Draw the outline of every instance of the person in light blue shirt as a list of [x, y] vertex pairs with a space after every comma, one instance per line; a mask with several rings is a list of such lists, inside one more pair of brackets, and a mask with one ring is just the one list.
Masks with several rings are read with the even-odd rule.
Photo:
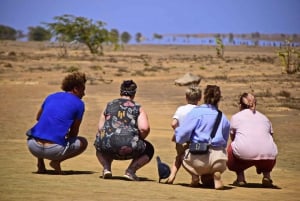
[[222, 114], [221, 120], [214, 138], [212, 140], [210, 135], [215, 123], [216, 118], [218, 114], [218, 104], [221, 98], [221, 91], [219, 86], [213, 85], [207, 85], [207, 86], [204, 92], [204, 104], [203, 104], [192, 109], [187, 115], [180, 127], [176, 128], [175, 133], [176, 142], [180, 144], [188, 142], [202, 142], [209, 143], [209, 149], [207, 153], [203, 154], [193, 154], [189, 152], [189, 149], [186, 150], [183, 162], [183, 166], [192, 176], [191, 186], [198, 186], [200, 178], [203, 185], [206, 186], [212, 186], [216, 189], [222, 189], [224, 186], [220, 176], [226, 169], [227, 156], [226, 149], [229, 136], [230, 123], [224, 114]]

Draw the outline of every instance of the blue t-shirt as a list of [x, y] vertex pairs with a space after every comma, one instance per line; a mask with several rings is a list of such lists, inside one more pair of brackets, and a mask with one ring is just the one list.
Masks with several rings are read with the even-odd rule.
[[224, 114], [222, 114], [221, 122], [220, 123], [215, 136], [211, 141], [210, 137], [211, 132], [213, 128], [218, 112], [216, 107], [207, 104], [203, 104], [203, 105], [195, 107], [188, 113], [183, 122], [180, 126], [176, 128], [175, 132], [176, 142], [181, 144], [189, 141], [196, 142], [205, 142], [209, 143], [210, 141], [213, 147], [226, 147], [229, 135], [230, 124], [228, 120]]
[[38, 121], [35, 126], [31, 130], [31, 134], [33, 137], [54, 142], [55, 143], [60, 145], [65, 146], [67, 142], [65, 138], [68, 133], [71, 126], [75, 119], [82, 120], [85, 108], [84, 103], [80, 98], [73, 94], [66, 92], [58, 92], [48, 96], [45, 100], [42, 105], [42, 113]]

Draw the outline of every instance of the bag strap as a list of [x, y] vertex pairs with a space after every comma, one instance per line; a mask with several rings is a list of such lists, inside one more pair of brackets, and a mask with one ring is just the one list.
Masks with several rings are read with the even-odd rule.
[[222, 112], [219, 110], [218, 109], [218, 114], [214, 125], [213, 129], [211, 133], [211, 141], [215, 136], [216, 132], [219, 126], [222, 116]]

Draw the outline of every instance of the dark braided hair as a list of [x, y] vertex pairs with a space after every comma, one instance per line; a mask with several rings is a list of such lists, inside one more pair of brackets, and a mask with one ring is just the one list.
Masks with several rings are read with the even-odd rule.
[[132, 98], [134, 96], [135, 96], [136, 91], [137, 87], [136, 83], [132, 80], [126, 80], [121, 84], [120, 91], [120, 95], [123, 96], [128, 96]]
[[218, 102], [219, 102], [221, 98], [221, 94], [220, 87], [215, 85], [207, 85], [207, 86], [204, 92], [204, 102], [205, 104], [209, 104], [213, 105], [217, 107], [218, 106]]

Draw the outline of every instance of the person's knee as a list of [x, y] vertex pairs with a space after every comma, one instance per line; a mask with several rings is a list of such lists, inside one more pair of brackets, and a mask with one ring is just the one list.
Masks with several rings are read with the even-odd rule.
[[154, 152], [154, 148], [152, 144], [146, 141], [146, 148], [144, 152], [144, 154], [148, 156], [149, 157], [149, 161], [153, 158]]
[[86, 138], [82, 137], [78, 137], [78, 138], [80, 141], [80, 146], [82, 150], [85, 150], [87, 148], [88, 144], [88, 142]]
[[225, 171], [227, 167], [226, 165], [226, 161], [224, 160], [219, 160], [215, 162], [212, 167], [212, 172], [219, 172], [223, 173]]

